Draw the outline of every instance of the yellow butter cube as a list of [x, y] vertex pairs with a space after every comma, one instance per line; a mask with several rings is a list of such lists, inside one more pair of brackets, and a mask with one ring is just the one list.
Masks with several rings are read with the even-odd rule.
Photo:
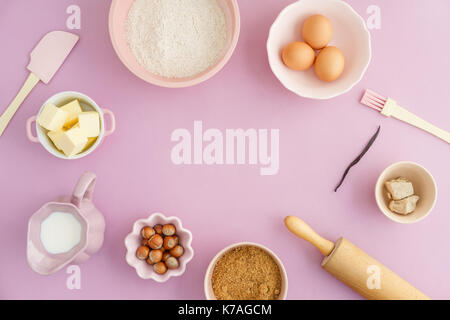
[[78, 119], [79, 123], [78, 124], [82, 130], [86, 132], [88, 138], [89, 137], [98, 137], [100, 133], [100, 118], [98, 113], [94, 111], [90, 111], [88, 112], [83, 112], [78, 115]]
[[88, 138], [88, 141], [86, 145], [83, 150], [84, 151], [88, 150], [88, 149], [94, 145], [97, 140], [97, 137], [90, 137], [92, 138]]
[[59, 108], [61, 109], [67, 112], [68, 112], [68, 117], [64, 125], [64, 128], [68, 129], [70, 128], [78, 122], [78, 116], [82, 111], [81, 105], [80, 104], [78, 100], [74, 100]]
[[69, 130], [63, 132], [63, 133], [58, 141], [59, 146], [65, 155], [69, 157], [73, 156], [81, 152], [85, 147], [88, 142], [88, 138], [85, 131], [81, 129], [77, 124]]
[[50, 131], [56, 131], [61, 129], [66, 121], [68, 117], [68, 112], [57, 107], [53, 104], [50, 103], [45, 105], [38, 118], [37, 121], [40, 126]]
[[61, 129], [57, 131], [49, 131], [47, 134], [50, 139], [56, 147], [59, 151], [60, 149], [61, 151], [60, 140], [64, 132], [65, 131]]

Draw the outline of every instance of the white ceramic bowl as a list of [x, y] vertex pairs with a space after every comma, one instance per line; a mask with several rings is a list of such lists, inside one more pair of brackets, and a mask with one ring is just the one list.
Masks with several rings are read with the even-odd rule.
[[[192, 233], [183, 227], [180, 219], [174, 216], [166, 217], [160, 213], [154, 213], [147, 218], [138, 220], [134, 223], [132, 232], [125, 237], [125, 246], [127, 250], [126, 256], [126, 260], [129, 265], [135, 268], [139, 277], [143, 279], [152, 279], [161, 283], [166, 281], [171, 277], [181, 276], [185, 271], [187, 263], [193, 259], [194, 251], [191, 245], [192, 241]], [[145, 226], [150, 226], [152, 227], [158, 224], [173, 224], [176, 228], [177, 232], [176, 233], [179, 238], [179, 243], [184, 249], [184, 254], [179, 259], [179, 267], [176, 269], [168, 270], [165, 274], [161, 275], [154, 272], [152, 266], [148, 265], [145, 261], [139, 260], [136, 256], [136, 250], [141, 244], [142, 238], [140, 233], [142, 228]]]
[[281, 290], [279, 295], [278, 300], [282, 300], [286, 299], [287, 295], [288, 285], [288, 280], [286, 271], [283, 264], [279, 258], [271, 250], [264, 246], [256, 243], [248, 242], [242, 242], [233, 244], [221, 250], [211, 261], [207, 269], [205, 276], [204, 282], [204, 286], [205, 296], [207, 300], [217, 300], [214, 293], [212, 285], [212, 277], [214, 269], [218, 260], [227, 252], [237, 247], [246, 246], [253, 246], [261, 249], [270, 255], [275, 262], [278, 266], [281, 276]]
[[[375, 196], [376, 202], [381, 212], [387, 217], [395, 222], [407, 224], [417, 222], [425, 218], [433, 210], [437, 197], [437, 187], [434, 179], [430, 172], [420, 165], [413, 162], [403, 161], [392, 164], [383, 171], [376, 182], [375, 191]], [[415, 211], [407, 215], [402, 215], [392, 212], [388, 207], [389, 201], [384, 184], [387, 181], [399, 177], [403, 177], [411, 181], [413, 185], [415, 193], [420, 197]]]
[[[315, 99], [327, 99], [335, 97], [348, 91], [361, 80], [371, 60], [371, 47], [370, 34], [362, 17], [346, 2], [339, 0], [300, 0], [286, 7], [279, 15], [271, 27], [267, 43], [268, 58], [270, 66], [274, 74], [287, 89], [303, 97]], [[331, 22], [333, 29], [333, 36], [329, 45], [338, 47], [343, 53], [345, 57], [345, 66], [344, 71], [340, 78], [332, 82], [325, 82], [318, 79], [314, 72], [314, 66], [305, 71], [298, 71], [292, 70], [285, 66], [281, 58], [282, 49], [292, 41], [303, 41], [301, 33], [302, 25], [307, 18], [315, 14], [325, 15]]]
[[[38, 115], [31, 117], [27, 120], [26, 129], [27, 136], [30, 141], [41, 144], [47, 151], [58, 158], [70, 160], [82, 158], [93, 152], [100, 144], [102, 142], [103, 138], [111, 134], [115, 131], [115, 117], [111, 110], [100, 108], [95, 101], [86, 95], [75, 91], [68, 91], [64, 92], [61, 92], [54, 95], [44, 102], [39, 111]], [[36, 120], [46, 104], [51, 103], [59, 107], [75, 99], [78, 99], [83, 110], [84, 111], [95, 111], [99, 113], [100, 117], [100, 134], [94, 144], [86, 150], [78, 154], [71, 157], [68, 157], [56, 148], [47, 135], [48, 131], [40, 126], [36, 121]], [[110, 118], [110, 129], [105, 129], [105, 119], [104, 115], [108, 115]], [[35, 123], [37, 137], [32, 134], [32, 124]]]

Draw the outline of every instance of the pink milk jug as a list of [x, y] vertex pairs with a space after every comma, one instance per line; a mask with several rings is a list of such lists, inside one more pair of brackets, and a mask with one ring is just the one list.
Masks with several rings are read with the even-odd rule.
[[[96, 174], [89, 172], [85, 172], [80, 178], [74, 189], [72, 196], [64, 196], [46, 204], [33, 214], [29, 221], [28, 229], [27, 256], [28, 263], [32, 270], [42, 275], [49, 275], [56, 272], [68, 264], [77, 264], [86, 260], [101, 248], [104, 239], [105, 223], [103, 215], [97, 210], [92, 201], [92, 198], [96, 180]], [[45, 222], [54, 213], [63, 214], [76, 222], [79, 240], [71, 249], [65, 252], [57, 253], [51, 253], [46, 249], [45, 242], [46, 236], [44, 230], [48, 230], [43, 227]]]

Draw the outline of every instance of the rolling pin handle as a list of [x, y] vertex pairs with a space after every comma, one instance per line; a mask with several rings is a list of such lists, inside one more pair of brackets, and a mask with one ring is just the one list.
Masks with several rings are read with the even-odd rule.
[[309, 242], [317, 248], [324, 256], [328, 256], [332, 252], [334, 248], [334, 243], [322, 237], [318, 234], [308, 225], [302, 220], [297, 217], [293, 216], [287, 216], [284, 221], [287, 228], [293, 233], [299, 237]]

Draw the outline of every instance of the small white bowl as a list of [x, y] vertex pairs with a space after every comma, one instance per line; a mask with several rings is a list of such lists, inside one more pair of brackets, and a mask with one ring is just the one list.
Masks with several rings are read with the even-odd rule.
[[288, 284], [288, 280], [286, 271], [283, 264], [279, 258], [271, 250], [264, 246], [256, 243], [248, 242], [242, 242], [233, 244], [221, 250], [211, 261], [207, 269], [205, 276], [204, 283], [204, 287], [205, 295], [207, 300], [217, 300], [214, 293], [212, 285], [212, 277], [215, 266], [218, 261], [224, 254], [233, 249], [237, 247], [246, 246], [253, 246], [261, 249], [270, 255], [277, 265], [279, 269], [281, 276], [281, 288], [279, 296], [277, 300], [285, 300], [287, 296]]
[[[371, 45], [370, 34], [362, 17], [346, 2], [339, 0], [300, 0], [286, 7], [279, 15], [271, 27], [267, 43], [267, 48], [269, 63], [274, 74], [287, 89], [303, 97], [315, 99], [327, 99], [335, 97], [347, 92], [361, 80], [371, 60]], [[298, 71], [292, 70], [285, 66], [281, 57], [282, 49], [292, 41], [303, 41], [301, 33], [302, 25], [307, 18], [315, 14], [321, 14], [328, 18], [332, 24], [333, 34], [330, 45], [338, 47], [343, 53], [345, 57], [345, 66], [344, 71], [340, 78], [332, 82], [324, 82], [317, 78], [314, 71], [314, 66], [305, 71]]]
[[[396, 222], [406, 224], [417, 222], [425, 218], [433, 209], [437, 199], [437, 187], [434, 179], [430, 172], [420, 165], [413, 162], [403, 161], [392, 164], [383, 171], [376, 182], [375, 191], [375, 197], [377, 205], [383, 214], [390, 219]], [[417, 194], [420, 198], [417, 204], [415, 211], [410, 214], [406, 215], [397, 214], [391, 211], [388, 206], [389, 202], [387, 195], [387, 191], [384, 185], [386, 181], [399, 177], [403, 177], [412, 182], [415, 194]]]
[[[160, 283], [165, 282], [172, 277], [181, 276], [185, 271], [187, 263], [192, 260], [194, 253], [191, 243], [193, 237], [191, 232], [183, 227], [180, 219], [174, 216], [166, 217], [160, 213], [154, 213], [147, 218], [138, 220], [134, 223], [132, 232], [125, 237], [125, 246], [127, 250], [126, 256], [126, 260], [128, 264], [136, 269], [136, 272], [141, 279], [152, 279]], [[165, 274], [161, 275], [154, 272], [153, 268], [144, 261], [140, 260], [136, 257], [136, 250], [141, 244], [142, 239], [141, 234], [141, 229], [146, 226], [150, 226], [152, 227], [158, 224], [173, 224], [176, 228], [176, 233], [179, 238], [179, 243], [184, 249], [184, 254], [179, 259], [179, 267], [176, 269], [168, 270]]]
[[[103, 138], [111, 134], [115, 131], [115, 117], [112, 111], [100, 108], [95, 101], [86, 95], [75, 91], [67, 91], [58, 93], [49, 98], [41, 107], [37, 116], [33, 116], [28, 119], [26, 125], [26, 132], [29, 140], [36, 143], [40, 143], [48, 152], [57, 157], [63, 159], [70, 160], [82, 158], [94, 151], [100, 144], [102, 142]], [[78, 99], [83, 110], [84, 111], [95, 111], [99, 113], [100, 117], [100, 134], [94, 144], [86, 150], [78, 154], [68, 158], [64, 153], [57, 149], [47, 135], [48, 131], [39, 125], [36, 120], [46, 104], [51, 103], [59, 107], [76, 99]], [[110, 118], [110, 124], [111, 128], [107, 130], [105, 128], [105, 122], [104, 115], [108, 115]], [[32, 124], [35, 123], [37, 137], [32, 134]]]

